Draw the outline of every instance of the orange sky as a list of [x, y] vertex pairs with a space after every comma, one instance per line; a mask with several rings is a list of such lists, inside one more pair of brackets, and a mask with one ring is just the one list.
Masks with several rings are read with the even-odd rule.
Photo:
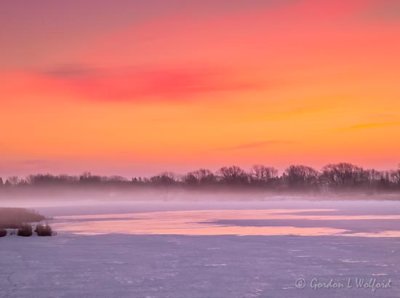
[[400, 161], [400, 4], [395, 0], [371, 0], [325, 1], [307, 0], [221, 1], [170, 0], [128, 1], [68, 1], [62, 3], [46, 0], [38, 4], [21, 5], [22, 1], [9, 1], [0, 12], [0, 21], [0, 175], [23, 175], [36, 172], [77, 173], [87, 170], [102, 174], [147, 175], [169, 170], [179, 173], [200, 167], [215, 169], [223, 165], [236, 164], [245, 168], [257, 163], [283, 168], [291, 163], [307, 164], [318, 168], [327, 163], [345, 161], [356, 163], [366, 167], [395, 168]]

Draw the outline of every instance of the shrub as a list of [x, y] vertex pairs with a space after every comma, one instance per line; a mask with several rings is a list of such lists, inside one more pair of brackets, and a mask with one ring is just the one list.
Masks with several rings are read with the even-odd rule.
[[7, 231], [5, 229], [1, 229], [0, 227], [0, 237], [3, 237], [7, 235]]
[[47, 224], [39, 224], [36, 226], [36, 230], [35, 230], [38, 236], [52, 236], [52, 231], [51, 227]]
[[23, 224], [19, 227], [17, 235], [19, 236], [28, 237], [32, 236], [33, 232], [32, 231], [32, 226], [29, 224]]

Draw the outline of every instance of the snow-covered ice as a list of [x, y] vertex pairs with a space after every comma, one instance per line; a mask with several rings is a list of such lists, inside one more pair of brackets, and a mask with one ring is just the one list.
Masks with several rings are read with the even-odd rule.
[[[42, 211], [61, 215], [53, 220], [58, 233], [56, 237], [40, 237], [22, 238], [13, 236], [0, 239], [0, 297], [149, 297], [172, 298], [268, 297], [400, 297], [400, 238], [387, 230], [400, 231], [399, 209], [395, 203], [379, 204], [379, 208], [370, 203], [358, 205], [343, 203], [316, 204], [307, 202], [288, 209], [286, 204], [246, 204], [238, 206], [234, 204], [218, 205], [208, 204], [207, 210], [202, 206], [186, 205], [144, 209], [136, 206], [126, 207], [124, 212], [117, 212], [111, 208], [102, 211], [100, 216], [91, 210], [91, 216], [83, 216], [84, 210], [75, 215], [72, 209], [67, 212], [50, 208]], [[374, 286], [386, 284], [386, 288], [357, 287], [356, 280], [374, 281]], [[305, 233], [310, 228], [326, 229], [326, 233], [314, 235], [312, 231]], [[288, 233], [282, 227], [296, 228]]]

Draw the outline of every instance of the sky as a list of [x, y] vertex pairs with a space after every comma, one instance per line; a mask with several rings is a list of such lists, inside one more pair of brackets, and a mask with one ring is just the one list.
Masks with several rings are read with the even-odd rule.
[[234, 164], [246, 168], [256, 164], [270, 165], [282, 169], [291, 164], [306, 164], [319, 169], [325, 164], [344, 161], [380, 169], [397, 168], [400, 162], [400, 3], [396, 0], [341, 0], [333, 1], [299, 0], [113, 0], [28, 1], [14, 0], [0, 2], [0, 175], [25, 175], [33, 173], [76, 174], [86, 171], [107, 175], [152, 175], [166, 170], [181, 173], [199, 168], [217, 169], [222, 166]]

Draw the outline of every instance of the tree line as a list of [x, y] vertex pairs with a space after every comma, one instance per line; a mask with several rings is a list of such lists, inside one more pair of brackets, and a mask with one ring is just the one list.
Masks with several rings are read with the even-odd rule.
[[78, 176], [42, 174], [31, 175], [25, 178], [15, 177], [10, 177], [4, 180], [0, 178], [0, 188], [32, 186], [95, 186], [110, 185], [114, 186], [173, 187], [202, 188], [223, 187], [254, 188], [276, 190], [359, 190], [365, 189], [378, 190], [400, 190], [400, 167], [396, 170], [381, 171], [373, 169], [366, 169], [349, 163], [327, 164], [320, 171], [306, 165], [292, 165], [285, 169], [281, 174], [273, 167], [261, 165], [256, 165], [247, 171], [237, 166], [225, 166], [214, 172], [207, 169], [199, 169], [182, 175], [166, 172], [150, 177], [134, 177], [130, 179], [119, 176], [102, 176], [94, 175], [88, 172]]

